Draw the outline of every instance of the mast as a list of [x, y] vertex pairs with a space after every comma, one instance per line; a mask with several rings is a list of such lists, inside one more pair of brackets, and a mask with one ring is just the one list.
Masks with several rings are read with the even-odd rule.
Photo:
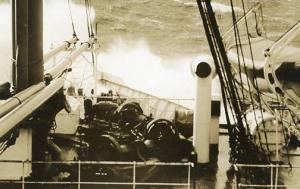
[[15, 88], [16, 86], [16, 5], [15, 1], [17, 0], [12, 0], [11, 2], [12, 10], [11, 8], [12, 14], [12, 56], [13, 60], [12, 69], [12, 83]]
[[12, 22], [15, 22], [15, 31], [13, 37], [14, 42], [13, 45], [14, 49], [13, 50], [15, 57], [16, 61], [15, 74], [13, 74], [15, 77], [15, 85], [17, 92], [21, 91], [29, 86], [28, 75], [28, 21], [28, 0], [12, 0], [14, 1], [15, 15], [15, 20]]
[[29, 86], [40, 82], [43, 81], [43, 74], [44, 76], [43, 69], [44, 71], [43, 64], [43, 0], [27, 0], [28, 2], [28, 16], [29, 20], [28, 37], [28, 76]]
[[43, 80], [43, 1], [39, 0], [12, 0], [12, 27], [13, 33], [12, 37], [13, 49], [13, 57], [16, 61], [16, 63], [13, 67], [13, 82], [17, 92], [19, 92], [26, 88]]
[[[16, 61], [16, 66], [13, 66], [13, 81], [15, 85], [17, 93], [35, 84], [42, 82], [44, 77], [43, 68], [43, 0], [12, 0], [12, 16], [13, 20], [12, 27], [13, 33], [12, 37], [13, 49], [13, 56]], [[8, 115], [1, 119], [2, 123], [0, 129], [4, 131], [3, 135], [15, 127], [15, 123], [17, 120], [17, 123], [26, 118], [28, 112], [30, 112], [36, 106], [29, 106], [33, 103], [41, 102], [36, 105], [40, 105], [43, 103], [43, 99], [48, 99], [50, 94], [52, 95], [58, 90], [53, 90], [50, 92], [46, 91], [48, 96], [42, 96], [42, 98], [35, 101], [31, 101], [31, 103], [21, 104], [26, 106], [22, 109], [23, 111], [15, 111], [15, 113], [20, 112], [20, 114], [14, 114], [12, 121], [9, 121], [10, 116]], [[44, 156], [45, 146], [47, 127], [33, 127], [32, 144], [32, 160], [43, 160]], [[34, 164], [33, 169], [38, 169], [38, 167]], [[37, 121], [36, 125], [43, 125]], [[61, 88], [61, 84], [57, 86]]]

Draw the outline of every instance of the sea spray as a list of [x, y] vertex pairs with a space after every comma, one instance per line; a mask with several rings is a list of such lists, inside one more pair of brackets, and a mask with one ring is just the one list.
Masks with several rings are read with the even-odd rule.
[[11, 60], [12, 54], [12, 37], [11, 32], [12, 34], [11, 21], [11, 9], [9, 3], [2, 3], [4, 4], [0, 4], [0, 14], [1, 12], [0, 21], [0, 68], [1, 66], [0, 73], [0, 83], [7, 81], [11, 81], [12, 75], [11, 77], [12, 70], [11, 72], [12, 58]]
[[[49, 50], [54, 43], [59, 43], [67, 40], [71, 38], [73, 33], [71, 19], [68, 6], [68, 1], [48, 0], [44, 2], [44, 51]], [[88, 41], [89, 36], [88, 36], [86, 11], [84, 6], [81, 4], [77, 4], [70, 0], [70, 7], [74, 23], [74, 27], [77, 35], [80, 41]], [[91, 10], [91, 18], [94, 23], [95, 17], [95, 11], [93, 7]]]
[[193, 81], [189, 69], [189, 65], [191, 61], [191, 57], [183, 57], [168, 59], [164, 59], [152, 53], [147, 42], [142, 39], [138, 40], [132, 45], [127, 45], [128, 43], [118, 38], [114, 44], [113, 42], [109, 49], [101, 53], [99, 57], [99, 70], [103, 70], [120, 77], [130, 86], [148, 93], [159, 96], [168, 98], [191, 97], [193, 93], [192, 91]]

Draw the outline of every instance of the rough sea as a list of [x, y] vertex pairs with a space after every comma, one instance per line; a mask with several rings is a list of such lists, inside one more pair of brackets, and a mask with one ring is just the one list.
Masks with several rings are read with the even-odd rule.
[[[98, 24], [98, 39], [101, 47], [98, 57], [98, 70], [108, 72], [122, 78], [126, 84], [132, 87], [161, 97], [178, 98], [194, 98], [194, 80], [190, 70], [190, 64], [195, 57], [210, 53], [208, 47], [196, 1], [192, 0], [91, 0], [93, 21]], [[68, 8], [67, 0], [44, 0], [44, 51], [46, 52], [54, 46], [70, 38], [72, 34], [71, 21]], [[279, 37], [300, 19], [300, 0], [263, 0], [263, 24], [268, 35], [275, 39]], [[11, 9], [9, 0], [0, 0], [0, 82], [11, 81]], [[220, 148], [220, 153], [225, 154], [223, 159], [219, 159], [220, 169], [216, 175], [206, 177], [199, 182], [206, 188], [226, 188], [226, 168], [228, 168], [228, 147]], [[71, 9], [76, 31], [81, 41], [88, 40], [85, 8], [83, 0], [71, 0]], [[232, 23], [230, 0], [212, 0], [212, 4], [219, 22], [221, 32], [224, 32], [231, 27]], [[73, 74], [72, 85], [82, 85], [84, 78], [88, 78], [90, 70], [81, 56], [77, 65], [78, 71]], [[240, 17], [243, 13], [241, 0], [233, 0], [235, 11]], [[257, 1], [253, 0], [244, 0], [247, 10]], [[220, 143], [227, 144], [227, 138], [221, 138]], [[90, 81], [86, 81], [86, 85], [90, 86]], [[285, 178], [292, 178], [288, 174]], [[85, 56], [90, 57], [87, 52]]]
[[[190, 98], [194, 96], [193, 78], [190, 72], [190, 64], [195, 57], [209, 53], [200, 15], [195, 0], [91, 0], [93, 22], [98, 24], [98, 39], [101, 45], [98, 57], [98, 70], [109, 72], [123, 78], [128, 85], [162, 97], [181, 98]], [[61, 42], [70, 38], [72, 34], [71, 23], [67, 0], [44, 0], [44, 52]], [[263, 0], [263, 23], [268, 35], [276, 39], [297, 21], [300, 17], [300, 0]], [[9, 0], [0, 0], [0, 81], [11, 81], [11, 21]], [[71, 9], [76, 31], [81, 41], [88, 39], [84, 0], [71, 0]], [[221, 31], [225, 32], [232, 24], [230, 0], [213, 0], [212, 4], [217, 16]], [[241, 0], [233, 0], [235, 13], [239, 16], [243, 15]], [[255, 4], [256, 0], [244, 0], [246, 10]], [[82, 79], [78, 78], [73, 85], [78, 85]], [[80, 77], [87, 73], [79, 73]], [[90, 69], [80, 69], [85, 71]]]

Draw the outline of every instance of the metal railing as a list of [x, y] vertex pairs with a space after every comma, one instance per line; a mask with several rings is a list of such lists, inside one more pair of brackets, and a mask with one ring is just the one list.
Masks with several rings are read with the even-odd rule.
[[[293, 185], [289, 184], [279, 183], [279, 172], [281, 168], [295, 169], [299, 169], [300, 165], [291, 165], [271, 164], [263, 164], [265, 165], [257, 164], [234, 164], [234, 174], [232, 187], [233, 189], [250, 188], [268, 188], [272, 189], [283, 188], [300, 188], [300, 183], [294, 184]], [[248, 168], [257, 169], [270, 169], [269, 175], [269, 183], [260, 184], [252, 183], [238, 182], [242, 179], [237, 178], [240, 176], [240, 172], [242, 168], [247, 169]], [[262, 178], [257, 178], [257, 180]]]
[[[30, 188], [26, 186], [29, 185], [37, 184], [46, 185], [69, 185], [74, 187], [78, 189], [85, 185], [117, 185], [130, 186], [134, 189], [138, 186], [173, 186], [190, 189], [191, 187], [191, 168], [195, 165], [192, 163], [176, 163], [154, 162], [125, 162], [103, 161], [32, 161], [4, 160], [0, 160], [0, 164], [7, 163], [22, 164], [22, 177], [18, 180], [1, 180], [3, 178], [0, 178], [0, 186], [3, 184], [19, 184], [21, 189]], [[42, 165], [50, 164], [54, 164], [58, 165], [61, 164], [76, 165], [77, 171], [77, 175], [73, 181], [59, 181], [27, 180], [24, 175], [25, 171], [25, 165], [30, 166], [36, 164], [44, 164]], [[152, 182], [154, 181], [145, 182], [147, 181], [139, 182], [137, 178], [137, 168], [145, 166], [170, 166], [174, 167], [175, 166], [186, 167], [187, 171], [186, 178], [182, 179], [184, 182]], [[82, 178], [82, 167], [87, 165], [92, 166], [132, 166], [132, 180], [130, 181], [85, 181]]]

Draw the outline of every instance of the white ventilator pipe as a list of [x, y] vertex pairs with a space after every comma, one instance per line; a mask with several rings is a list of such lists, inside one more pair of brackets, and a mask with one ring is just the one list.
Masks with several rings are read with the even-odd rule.
[[211, 116], [211, 98], [212, 80], [215, 75], [215, 67], [213, 61], [210, 57], [203, 57], [195, 59], [192, 63], [192, 72], [196, 78], [196, 92], [194, 113], [193, 130], [193, 144], [195, 148], [197, 155], [197, 159], [198, 163], [208, 163], [209, 161], [210, 132]]
[[48, 52], [49, 53], [44, 54], [43, 58], [44, 62], [47, 62], [48, 61], [54, 56], [58, 53], [64, 50], [66, 50], [71, 46], [69, 45], [73, 44], [78, 41], [78, 39], [75, 35], [74, 37], [67, 41], [64, 41], [62, 44]]
[[[1, 105], [0, 110], [0, 117], [4, 116], [6, 114], [11, 111], [30, 97], [39, 91], [46, 87], [45, 83], [43, 82], [38, 83], [38, 84], [31, 86], [10, 98], [8, 99]], [[71, 66], [73, 60], [76, 58], [91, 45], [93, 41], [94, 43], [94, 39], [93, 39], [88, 42], [84, 43], [83, 43], [81, 47], [73, 52], [67, 57], [60, 62], [48, 72], [45, 72], [53, 78], [57, 77], [58, 76], [64, 72], [69, 66]]]
[[214, 160], [217, 160], [218, 155], [219, 151], [218, 152], [219, 136], [219, 122], [221, 110], [221, 102], [222, 96], [221, 91], [220, 82], [218, 77], [215, 77], [212, 82], [212, 103], [214, 110], [213, 108], [211, 112], [210, 131], [210, 153]]
[[210, 135], [210, 144], [218, 144], [219, 142], [219, 119], [220, 115], [215, 115], [217, 112], [220, 113], [220, 109], [221, 101], [222, 97], [221, 90], [220, 82], [218, 77], [215, 77], [212, 82], [212, 103], [216, 103], [215, 106], [216, 109], [214, 113], [212, 110], [211, 120]]
[[28, 100], [23, 103], [0, 119], [0, 137], [2, 137], [15, 127], [18, 124], [27, 117], [34, 111], [55, 94], [58, 90], [62, 88], [64, 84], [64, 78], [60, 78], [56, 79], [53, 81], [46, 87], [40, 91]]

